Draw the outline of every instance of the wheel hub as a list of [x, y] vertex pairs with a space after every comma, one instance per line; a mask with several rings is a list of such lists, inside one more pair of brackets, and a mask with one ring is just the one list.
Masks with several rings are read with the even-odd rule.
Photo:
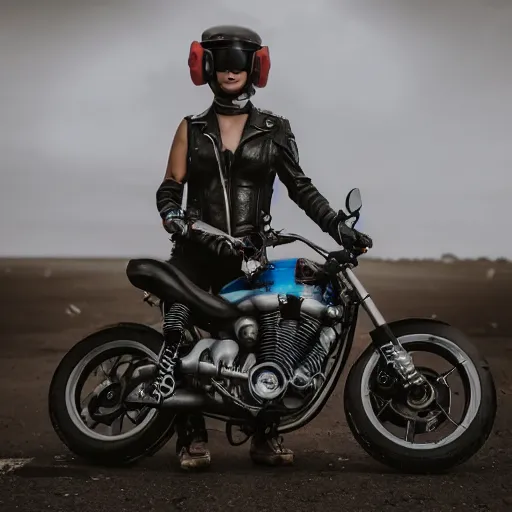
[[89, 401], [88, 408], [90, 417], [97, 422], [109, 425], [121, 414], [124, 409], [122, 402], [121, 404], [122, 386], [120, 382], [115, 382], [108, 385]]
[[[387, 395], [385, 399], [391, 401], [381, 415], [381, 419], [401, 428], [406, 428], [409, 421], [414, 421], [416, 433], [432, 432], [447, 419], [444, 412], [450, 409], [450, 393], [447, 384], [439, 380], [440, 374], [428, 368], [417, 367], [418, 371], [426, 378], [428, 384], [405, 390], [400, 387], [392, 377], [387, 378], [383, 376], [383, 372], [379, 372], [376, 379], [379, 390], [378, 394], [382, 391]], [[390, 386], [390, 380], [394, 381]]]
[[423, 410], [429, 407], [434, 401], [436, 396], [435, 391], [433, 387], [430, 383], [427, 377], [427, 381], [426, 385], [422, 385], [414, 388], [410, 390], [407, 396], [406, 401], [407, 406], [414, 410]]
[[122, 387], [120, 383], [116, 382], [109, 385], [98, 394], [96, 406], [99, 407], [111, 408], [118, 404], [120, 400]]

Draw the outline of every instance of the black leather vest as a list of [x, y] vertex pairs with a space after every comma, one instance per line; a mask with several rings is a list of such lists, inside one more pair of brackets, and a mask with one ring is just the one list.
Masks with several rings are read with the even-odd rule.
[[269, 213], [276, 174], [287, 189], [289, 197], [324, 231], [336, 236], [336, 213], [303, 172], [300, 166], [297, 146], [288, 120], [271, 112], [258, 109], [253, 106], [250, 112], [238, 147], [231, 159], [231, 165], [226, 165], [222, 149], [221, 135], [217, 117], [212, 107], [200, 115], [186, 117], [188, 128], [188, 159], [186, 183], [188, 184], [187, 207], [197, 209], [200, 219], [234, 236], [243, 236], [260, 231], [262, 216]]
[[259, 110], [253, 107], [250, 112], [239, 145], [234, 154], [226, 158], [222, 151], [221, 135], [217, 117], [212, 107], [200, 115], [187, 117], [188, 127], [188, 160], [187, 173], [188, 193], [187, 208], [196, 208], [202, 220], [235, 236], [242, 236], [259, 230], [262, 212], [269, 213], [276, 173], [276, 160], [278, 153], [275, 148], [275, 139], [283, 139], [283, 119]]

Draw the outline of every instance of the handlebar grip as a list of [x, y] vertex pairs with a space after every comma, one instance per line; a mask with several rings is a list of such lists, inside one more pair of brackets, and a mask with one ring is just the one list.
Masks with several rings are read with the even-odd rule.
[[276, 240], [272, 241], [271, 245], [274, 247], [291, 243], [295, 241], [295, 238], [285, 235], [277, 235], [277, 236]]
[[339, 250], [337, 251], [333, 251], [329, 253], [328, 258], [329, 259], [333, 259], [340, 264], [343, 264], [354, 263], [355, 257], [347, 250]]

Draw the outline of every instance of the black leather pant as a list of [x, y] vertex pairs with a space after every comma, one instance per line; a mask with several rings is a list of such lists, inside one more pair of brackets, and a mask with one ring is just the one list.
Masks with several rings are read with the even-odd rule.
[[[203, 289], [214, 294], [218, 293], [224, 285], [242, 275], [240, 258], [230, 257], [218, 257], [202, 245], [188, 240], [186, 241], [178, 241], [175, 245], [169, 262], [185, 274], [190, 280]], [[204, 417], [199, 413], [179, 414], [176, 419], [177, 444], [176, 448], [178, 453], [183, 446], [187, 446], [192, 440], [208, 442], [208, 437]]]

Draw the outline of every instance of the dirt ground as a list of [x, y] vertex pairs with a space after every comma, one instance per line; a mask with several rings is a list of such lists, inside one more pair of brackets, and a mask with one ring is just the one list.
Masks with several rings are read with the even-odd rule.
[[[50, 378], [63, 354], [84, 335], [101, 326], [123, 320], [156, 324], [158, 314], [141, 301], [141, 292], [130, 287], [124, 274], [126, 261], [38, 260], [0, 260], [0, 511], [88, 510], [92, 512], [150, 510], [209, 511], [231, 509], [250, 511], [385, 511], [512, 510], [512, 450], [509, 442], [512, 422], [512, 314], [512, 264], [489, 262], [392, 262], [364, 261], [356, 271], [388, 320], [414, 315], [441, 318], [466, 331], [491, 365], [498, 392], [498, 416], [491, 439], [473, 459], [444, 476], [413, 476], [397, 474], [371, 459], [354, 441], [345, 422], [342, 405], [344, 379], [322, 413], [305, 428], [287, 436], [287, 445], [297, 452], [294, 468], [269, 469], [253, 467], [248, 457], [248, 444], [238, 448], [229, 447], [220, 423], [210, 422], [210, 430], [213, 464], [210, 471], [200, 474], [182, 474], [175, 464], [173, 440], [157, 454], [128, 470], [115, 470], [86, 466], [73, 459], [52, 431], [47, 412], [47, 395]], [[368, 343], [368, 320], [361, 318], [349, 366]], [[6, 466], [11, 458], [30, 458], [30, 463], [9, 472]]]

